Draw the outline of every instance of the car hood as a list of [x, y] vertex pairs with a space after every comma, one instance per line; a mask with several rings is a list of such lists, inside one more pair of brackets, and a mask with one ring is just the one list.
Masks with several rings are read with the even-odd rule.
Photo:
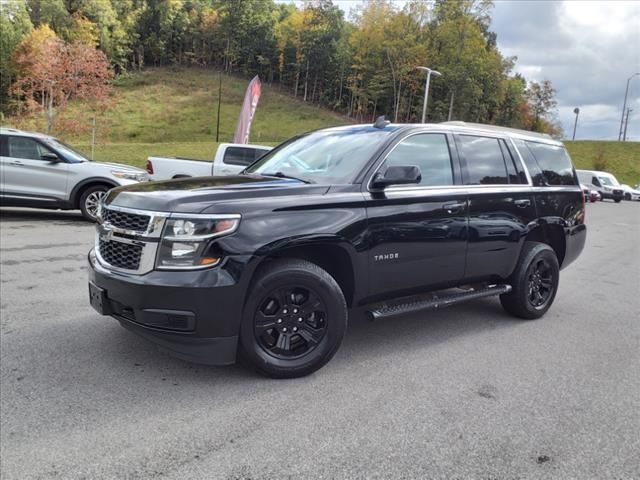
[[145, 182], [123, 187], [112, 189], [105, 200], [105, 204], [110, 205], [146, 210], [181, 213], [200, 213], [214, 203], [250, 199], [287, 196], [312, 195], [323, 195], [330, 187], [312, 184], [306, 184], [298, 180], [269, 177], [254, 175], [237, 175], [235, 176], [205, 177], [196, 177], [183, 179], [153, 182]]

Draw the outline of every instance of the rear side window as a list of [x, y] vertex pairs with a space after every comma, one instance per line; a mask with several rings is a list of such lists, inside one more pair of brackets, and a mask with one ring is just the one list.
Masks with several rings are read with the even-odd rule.
[[506, 160], [503, 154], [499, 139], [486, 137], [466, 135], [458, 135], [458, 141], [461, 152], [466, 162], [467, 172], [467, 177], [464, 184], [471, 185], [503, 185], [509, 183]]
[[416, 166], [420, 168], [421, 174], [420, 186], [446, 186], [453, 185], [453, 173], [450, 152], [445, 134], [418, 134], [409, 136], [396, 145], [387, 158], [385, 163], [387, 167], [392, 166]]
[[524, 141], [539, 166], [546, 181], [546, 185], [576, 185], [576, 180], [570, 158], [564, 147], [528, 141]]
[[229, 165], [248, 166], [256, 160], [264, 155], [265, 151], [260, 149], [240, 147], [228, 147], [225, 152], [223, 159], [224, 163]]

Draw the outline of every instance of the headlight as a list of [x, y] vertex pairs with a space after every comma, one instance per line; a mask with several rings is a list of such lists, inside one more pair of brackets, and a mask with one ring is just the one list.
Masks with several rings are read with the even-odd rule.
[[238, 227], [240, 220], [240, 215], [185, 215], [169, 217], [165, 225], [156, 262], [156, 269], [182, 269], [186, 270], [204, 268], [218, 264], [222, 259], [220, 254], [216, 252], [211, 240], [217, 237], [233, 233]]
[[138, 181], [139, 182], [148, 181], [149, 178], [147, 172], [135, 172], [115, 170], [110, 172], [114, 177], [125, 179]]

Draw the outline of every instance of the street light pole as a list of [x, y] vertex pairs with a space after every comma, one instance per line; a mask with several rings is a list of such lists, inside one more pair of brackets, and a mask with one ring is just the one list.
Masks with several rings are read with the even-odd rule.
[[577, 127], [579, 112], [580, 114], [580, 110], [577, 106], [573, 111], [575, 115], [575, 121], [574, 125], [573, 134], [572, 140], [575, 140], [576, 131]]
[[417, 69], [427, 72], [425, 87], [425, 93], [423, 105], [422, 119], [422, 123], [425, 123], [426, 117], [426, 113], [428, 101], [428, 95], [429, 91], [430, 79], [431, 75], [433, 74], [437, 76], [443, 75], [439, 72], [423, 66], [418, 66]]
[[632, 78], [636, 76], [640, 76], [640, 72], [636, 72], [627, 79], [627, 80], [624, 99], [621, 119], [620, 126], [618, 141], [620, 141], [623, 133], [623, 129], [625, 113], [628, 93], [629, 88], [629, 84]]
[[623, 142], [626, 142], [627, 132], [628, 123], [629, 119], [629, 113], [633, 111], [631, 108], [627, 108], [626, 115], [624, 130], [623, 135]]

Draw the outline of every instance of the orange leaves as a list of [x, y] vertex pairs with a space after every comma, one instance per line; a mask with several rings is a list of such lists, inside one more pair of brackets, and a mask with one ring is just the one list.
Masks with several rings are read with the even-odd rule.
[[12, 92], [22, 99], [24, 108], [28, 110], [41, 110], [47, 116], [48, 130], [52, 127], [55, 116], [65, 110], [68, 101], [72, 98], [86, 99], [95, 107], [104, 108], [110, 93], [110, 81], [114, 76], [104, 53], [82, 41], [67, 43], [58, 38], [47, 25], [42, 25], [28, 34], [14, 52], [12, 60], [19, 74], [18, 78], [12, 86]]

